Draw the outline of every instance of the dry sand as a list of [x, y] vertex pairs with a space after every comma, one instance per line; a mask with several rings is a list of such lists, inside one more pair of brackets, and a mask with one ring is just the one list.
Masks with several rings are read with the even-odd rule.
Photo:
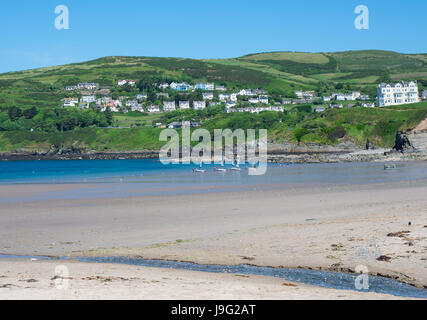
[[[363, 185], [321, 187], [299, 186], [260, 191], [248, 191], [155, 197], [61, 200], [0, 204], [0, 253], [38, 255], [142, 256], [146, 258], [170, 259], [203, 263], [232, 264], [247, 263], [266, 266], [300, 267], [333, 270], [353, 270], [359, 265], [367, 266], [371, 274], [383, 274], [422, 287], [427, 285], [427, 181], [419, 181]], [[248, 298], [337, 298], [340, 294], [330, 290], [298, 285], [299, 290], [297, 295], [293, 288], [274, 289], [279, 280], [255, 277], [236, 280], [236, 276], [222, 275], [198, 274], [192, 285], [193, 273], [188, 271], [151, 270], [153, 277], [158, 271], [171, 279], [163, 285], [153, 285], [151, 298], [175, 298], [182, 293], [184, 298], [241, 298], [247, 289]], [[71, 186], [25, 186], [0, 186], [0, 193], [4, 198], [9, 195], [49, 192]], [[30, 298], [46, 294], [46, 298], [61, 297], [45, 288], [19, 292], [22, 286], [9, 288], [10, 294]], [[107, 286], [130, 289], [127, 297], [142, 297], [140, 282], [113, 282]], [[91, 292], [75, 290], [82, 297], [122, 298], [122, 290]], [[10, 263], [1, 261], [0, 270], [12, 269], [7, 281], [14, 279], [15, 264], [43, 275], [47, 271], [30, 269], [29, 262]], [[134, 277], [132, 267], [105, 266], [105, 271], [116, 270], [113, 276]], [[90, 266], [75, 264], [78, 273], [92, 275], [88, 270], [103, 270], [104, 266]], [[168, 274], [179, 275], [188, 281], [184, 284]], [[369, 298], [374, 296], [355, 292], [351, 295]], [[214, 291], [207, 279], [215, 279]], [[87, 185], [72, 185], [72, 188], [87, 188]], [[194, 292], [186, 291], [187, 287], [201, 289]], [[377, 261], [378, 256], [385, 256], [387, 261]], [[410, 231], [393, 236], [386, 235], [403, 231]], [[27, 278], [31, 275], [23, 271], [23, 276]], [[178, 286], [184, 289], [173, 292]], [[39, 266], [50, 265], [47, 261]]]

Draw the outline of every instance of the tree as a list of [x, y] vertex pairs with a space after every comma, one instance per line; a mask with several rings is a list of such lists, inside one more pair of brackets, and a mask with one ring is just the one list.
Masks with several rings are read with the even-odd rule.
[[104, 113], [107, 121], [110, 126], [113, 122], [113, 114], [110, 108], [111, 107], [107, 107], [105, 112]]
[[36, 107], [31, 107], [33, 108], [27, 109], [23, 112], [24, 117], [27, 119], [33, 119], [38, 113], [38, 111]]
[[15, 121], [19, 119], [22, 115], [22, 110], [19, 108], [15, 106], [8, 108], [8, 114], [11, 121]]

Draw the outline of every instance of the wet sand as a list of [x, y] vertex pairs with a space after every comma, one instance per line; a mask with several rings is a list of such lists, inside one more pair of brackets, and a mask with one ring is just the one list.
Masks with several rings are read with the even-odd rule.
[[[383, 299], [398, 300], [402, 298], [381, 294], [328, 289], [284, 281], [280, 279], [271, 277], [221, 274], [120, 265], [83, 263], [70, 261], [63, 262], [43, 261], [32, 261], [2, 260], [0, 264], [0, 300], [15, 299], [31, 300], [36, 299], [59, 299], [63, 300], [82, 299], [121, 299], [131, 300], [138, 299], [151, 300], [155, 299], [166, 300], [172, 299], [183, 300], [226, 300], [230, 299], [243, 300], [260, 300], [267, 299], [271, 300], [322, 299]], [[67, 277], [55, 277], [55, 269], [58, 265], [66, 266], [69, 272]]]
[[[265, 266], [302, 267], [315, 269], [352, 271], [359, 265], [367, 266], [370, 273], [388, 276], [422, 287], [427, 285], [427, 180], [380, 184], [341, 186], [299, 186], [266, 190], [241, 191], [237, 192], [119, 198], [53, 200], [0, 204], [0, 253], [30, 255], [76, 256], [80, 255], [103, 256], [141, 256], [145, 258], [165, 259], [218, 264], [235, 264], [246, 263]], [[5, 197], [19, 193], [26, 195], [36, 192], [47, 192], [65, 188], [60, 185], [44, 185], [42, 190], [38, 185], [0, 186], [0, 194]], [[169, 282], [158, 298], [174, 297], [173, 285]], [[308, 292], [299, 298], [317, 298]], [[72, 185], [71, 188], [86, 188], [88, 185]], [[130, 270], [120, 266], [114, 266], [115, 270]], [[328, 289], [315, 289], [323, 292], [326, 299]], [[8, 267], [8, 263], [1, 261], [1, 268]], [[403, 231], [410, 231], [392, 236], [386, 235]], [[221, 288], [228, 293], [228, 284]], [[377, 261], [381, 255], [387, 261]], [[355, 292], [365, 298], [370, 296]], [[214, 277], [205, 274], [200, 277]], [[214, 275], [220, 278], [228, 275]], [[184, 275], [188, 271], [178, 271]]]

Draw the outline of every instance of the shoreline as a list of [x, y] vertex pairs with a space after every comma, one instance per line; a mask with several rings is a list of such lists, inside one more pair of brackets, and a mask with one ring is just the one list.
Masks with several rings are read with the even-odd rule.
[[[281, 164], [286, 163], [293, 163], [291, 164], [304, 163], [310, 164], [319, 163], [332, 163], [355, 162], [378, 162], [382, 161], [386, 162], [403, 161], [427, 161], [427, 153], [422, 151], [400, 152], [396, 152], [389, 149], [377, 149], [375, 150], [358, 150], [354, 151], [342, 150], [335, 151], [325, 150], [287, 151], [272, 150], [268, 152], [268, 162]], [[82, 160], [129, 160], [146, 159], [159, 160], [159, 155], [158, 151], [147, 151], [135, 152], [131, 151], [129, 152], [107, 152], [85, 153], [49, 154], [27, 153], [0, 153], [0, 162], [21, 161], [48, 161], [55, 160], [59, 161]]]

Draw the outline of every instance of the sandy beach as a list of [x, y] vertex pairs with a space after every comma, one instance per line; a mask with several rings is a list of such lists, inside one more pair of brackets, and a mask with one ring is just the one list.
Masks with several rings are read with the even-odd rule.
[[[114, 198], [46, 200], [0, 204], [0, 253], [24, 255], [75, 256], [136, 256], [147, 258], [186, 261], [207, 264], [250, 264], [263, 266], [307, 268], [340, 271], [354, 271], [357, 266], [366, 266], [372, 275], [383, 275], [421, 287], [427, 288], [427, 180], [359, 185], [312, 186], [306, 185], [278, 187], [271, 190], [255, 190], [219, 193]], [[148, 298], [159, 299], [188, 298], [279, 299], [358, 298], [362, 299], [393, 298], [388, 296], [317, 288], [299, 284], [295, 287], [282, 285], [284, 280], [263, 277], [214, 274], [177, 270], [160, 270], [149, 268], [71, 262], [71, 276], [77, 280], [74, 291], [59, 293], [52, 289], [49, 280], [57, 262], [4, 261], [0, 262], [0, 298]], [[59, 190], [83, 189], [91, 186], [75, 184], [71, 185], [22, 185], [0, 186], [1, 197], [53, 192]], [[130, 281], [87, 281], [79, 279], [98, 275], [138, 279]], [[39, 282], [28, 284], [18, 280], [34, 278]], [[167, 277], [168, 281], [150, 282], [159, 277]]]

